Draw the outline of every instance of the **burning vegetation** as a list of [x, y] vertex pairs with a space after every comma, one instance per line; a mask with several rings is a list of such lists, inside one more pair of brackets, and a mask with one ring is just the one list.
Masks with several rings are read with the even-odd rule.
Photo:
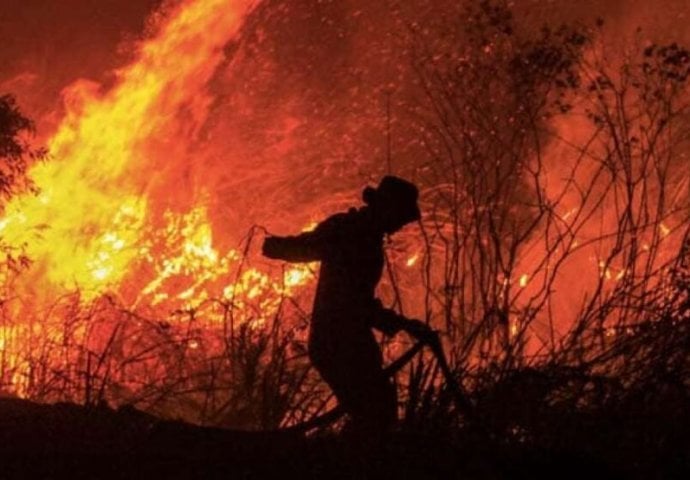
[[[334, 402], [306, 359], [305, 345], [315, 264], [283, 265], [259, 259], [258, 244], [269, 228], [311, 228], [313, 220], [355, 202], [362, 185], [392, 170], [414, 180], [420, 187], [423, 219], [387, 245], [387, 278], [379, 291], [384, 303], [439, 330], [451, 368], [472, 405], [472, 419], [457, 409], [436, 362], [427, 354], [420, 354], [397, 375], [402, 428], [468, 449], [479, 438], [507, 460], [533, 451], [576, 452], [626, 472], [670, 471], [687, 463], [690, 391], [690, 267], [689, 102], [690, 52], [677, 43], [656, 44], [639, 30], [622, 51], [607, 47], [605, 22], [525, 28], [507, 2], [481, 0], [409, 11], [399, 5], [390, 11], [391, 36], [385, 40], [386, 74], [352, 107], [356, 120], [326, 134], [329, 112], [290, 95], [274, 108], [261, 94], [277, 85], [281, 46], [262, 25], [275, 26], [274, 12], [294, 13], [286, 2], [232, 0], [182, 0], [164, 3], [129, 65], [118, 69], [109, 87], [83, 80], [64, 90], [65, 113], [39, 150], [28, 143], [34, 128], [11, 96], [0, 97], [1, 219], [0, 379], [3, 393], [39, 402], [67, 401], [85, 405], [132, 406], [156, 415], [208, 426], [266, 430], [297, 425], [323, 413]], [[313, 164], [303, 179], [279, 163], [251, 163], [254, 156], [288, 158], [297, 173], [307, 161]], [[406, 339], [385, 341], [386, 358], [393, 361], [408, 347]], [[371, 162], [352, 158], [357, 146], [378, 144]], [[270, 217], [281, 197], [294, 214]], [[386, 106], [373, 113], [364, 105], [372, 98]], [[358, 10], [341, 27], [364, 22]], [[363, 90], [356, 80], [338, 80], [339, 85]], [[237, 198], [235, 206], [219, 205], [220, 198]]]

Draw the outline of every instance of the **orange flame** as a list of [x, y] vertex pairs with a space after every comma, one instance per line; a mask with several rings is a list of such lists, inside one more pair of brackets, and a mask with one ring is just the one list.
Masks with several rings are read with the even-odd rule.
[[[38, 338], [45, 344], [64, 345], [65, 326], [40, 313], [64, 294], [78, 290], [77, 300], [94, 300], [106, 293], [117, 293], [131, 306], [155, 307], [166, 313], [195, 308], [212, 296], [242, 309], [249, 300], [260, 313], [242, 318], [258, 326], [280, 308], [281, 299], [309, 281], [313, 276], [309, 266], [290, 267], [279, 280], [255, 269], [247, 269], [238, 276], [230, 271], [239, 264], [241, 255], [233, 250], [222, 252], [214, 243], [214, 234], [203, 191], [167, 183], [157, 175], [169, 167], [169, 158], [184, 166], [187, 145], [194, 142], [206, 118], [212, 98], [206, 87], [225, 59], [224, 46], [238, 35], [244, 19], [256, 5], [254, 0], [184, 0], [168, 13], [157, 34], [141, 45], [136, 62], [118, 72], [118, 80], [112, 89], [104, 92], [92, 82], [80, 81], [66, 92], [66, 115], [47, 143], [51, 159], [33, 166], [29, 173], [40, 193], [20, 195], [9, 202], [0, 221], [0, 236], [5, 243], [22, 249], [32, 262], [12, 287], [21, 292], [21, 300], [8, 310], [10, 320], [0, 326], [0, 349], [3, 372], [7, 367], [14, 393], [26, 396], [34, 340]], [[84, 343], [93, 341], [89, 326], [82, 325], [68, 333]], [[197, 350], [200, 344], [194, 339], [188, 346]]]
[[[79, 82], [68, 93], [67, 114], [48, 144], [51, 160], [34, 166], [29, 173], [41, 194], [18, 197], [9, 203], [0, 225], [0, 234], [12, 245], [23, 245], [33, 263], [33, 289], [80, 288], [89, 297], [109, 288], [117, 287], [137, 257], [155, 254], [148, 250], [144, 233], [166, 201], [148, 197], [145, 192], [161, 159], [151, 149], [151, 138], [158, 141], [184, 134], [193, 139], [206, 114], [210, 101], [205, 89], [215, 70], [224, 59], [223, 48], [238, 33], [244, 17], [252, 8], [254, 2], [246, 0], [190, 0], [179, 5], [155, 37], [143, 44], [136, 62], [119, 72], [119, 80], [112, 90], [101, 94], [91, 83]], [[149, 282], [144, 291], [151, 292], [165, 278], [185, 268], [182, 264], [189, 261], [199, 268], [222, 262], [211, 244], [211, 230], [203, 209], [193, 207], [189, 215], [195, 218], [183, 226], [168, 210], [165, 219], [167, 229], [180, 228], [181, 251], [161, 263], [156, 279]]]

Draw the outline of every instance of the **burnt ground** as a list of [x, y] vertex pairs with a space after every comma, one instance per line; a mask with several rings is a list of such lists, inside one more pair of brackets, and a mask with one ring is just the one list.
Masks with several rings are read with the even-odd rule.
[[90, 408], [65, 403], [44, 405], [17, 399], [0, 399], [0, 478], [231, 478], [235, 479], [272, 478], [430, 478], [507, 479], [570, 478], [584, 480], [595, 475], [599, 478], [682, 478], [688, 471], [688, 455], [659, 460], [655, 466], [639, 469], [632, 457], [627, 470], [623, 462], [608, 461], [606, 451], [600, 455], [577, 443], [577, 437], [568, 448], [568, 431], [559, 433], [566, 440], [554, 449], [506, 442], [499, 438], [490, 439], [478, 433], [460, 432], [456, 435], [415, 432], [398, 433], [379, 450], [332, 435], [305, 438], [297, 434], [281, 432], [245, 432], [199, 427], [179, 422], [164, 421], [130, 408], [115, 410], [105, 406]]

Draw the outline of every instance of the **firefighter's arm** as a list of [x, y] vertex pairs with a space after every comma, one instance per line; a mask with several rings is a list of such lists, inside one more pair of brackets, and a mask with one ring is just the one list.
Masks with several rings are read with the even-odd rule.
[[318, 225], [313, 231], [307, 232], [294, 236], [270, 236], [265, 239], [262, 248], [263, 255], [269, 258], [283, 260], [291, 262], [309, 262], [322, 260], [324, 253], [336, 234], [337, 222], [331, 218]]
[[396, 334], [401, 330], [420, 340], [426, 340], [433, 334], [432, 330], [424, 322], [417, 320], [407, 318], [391, 309], [383, 307], [379, 299], [375, 299], [375, 306], [376, 313], [373, 317], [372, 326], [383, 333], [388, 336], [392, 336]]
[[398, 333], [403, 327], [407, 319], [390, 309], [382, 307], [379, 301], [375, 314], [374, 313], [372, 320], [372, 327], [375, 328], [383, 333], [387, 336], [392, 336]]

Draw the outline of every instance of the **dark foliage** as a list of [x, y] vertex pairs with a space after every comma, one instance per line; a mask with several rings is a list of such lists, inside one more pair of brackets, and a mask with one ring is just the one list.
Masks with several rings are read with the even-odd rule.
[[46, 152], [32, 149], [25, 138], [34, 133], [34, 123], [23, 114], [18, 105], [13, 95], [5, 94], [0, 97], [0, 195], [6, 198], [10, 196], [19, 189], [30, 186], [25, 175], [29, 160], [44, 156]]

